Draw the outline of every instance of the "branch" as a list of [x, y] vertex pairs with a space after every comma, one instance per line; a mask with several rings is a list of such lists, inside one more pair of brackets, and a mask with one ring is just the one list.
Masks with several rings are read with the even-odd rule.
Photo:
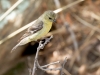
[[67, 58], [65, 58], [65, 60], [63, 62], [62, 66], [57, 68], [46, 68], [51, 65], [57, 64], [61, 63], [59, 61], [55, 62], [53, 62], [49, 64], [42, 66], [41, 67], [39, 63], [38, 62], [38, 55], [40, 50], [44, 48], [44, 46], [54, 37], [52, 36], [48, 37], [50, 38], [45, 38], [45, 42], [44, 43], [41, 41], [39, 42], [39, 46], [38, 46], [35, 58], [34, 63], [33, 70], [34, 71], [30, 72], [32, 70], [29, 70], [30, 75], [35, 75], [35, 72], [37, 68], [38, 68], [44, 71], [48, 71], [49, 70], [50, 71], [55, 70], [53, 71], [59, 70], [61, 73], [61, 75], [63, 74], [63, 70], [64, 66], [67, 61], [66, 62]]
[[21, 3], [25, 0], [19, 0], [9, 9], [0, 17], [0, 21], [1, 21], [9, 14]]
[[46, 39], [46, 40], [43, 45], [41, 40], [39, 43], [39, 46], [38, 46], [35, 58], [34, 65], [32, 73], [32, 75], [34, 75], [38, 64], [37, 60], [38, 62], [38, 54], [40, 50], [44, 48], [44, 47], [53, 37], [54, 36], [50, 36], [50, 38]]
[[64, 66], [67, 61], [67, 56], [63, 62], [62, 67], [60, 74], [61, 75], [63, 75], [63, 72]]
[[48, 66], [60, 63], [60, 61], [56, 61], [58, 62], [54, 62], [46, 65], [40, 66], [43, 68], [44, 67], [48, 67]]

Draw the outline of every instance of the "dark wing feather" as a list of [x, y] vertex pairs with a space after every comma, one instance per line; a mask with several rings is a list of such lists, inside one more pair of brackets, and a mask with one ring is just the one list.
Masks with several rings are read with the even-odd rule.
[[20, 40], [24, 39], [24, 38], [29, 36], [39, 31], [43, 28], [43, 22], [41, 21], [37, 21], [30, 27], [29, 27], [25, 34], [22, 36]]

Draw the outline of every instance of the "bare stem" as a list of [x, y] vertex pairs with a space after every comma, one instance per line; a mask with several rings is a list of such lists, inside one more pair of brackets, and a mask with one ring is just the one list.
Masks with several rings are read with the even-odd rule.
[[50, 36], [50, 38], [46, 39], [46, 40], [42, 45], [42, 41], [39, 42], [39, 46], [38, 46], [35, 58], [34, 63], [33, 72], [32, 70], [32, 75], [34, 75], [38, 64], [37, 60], [38, 62], [38, 55], [40, 50], [44, 48], [44, 47], [53, 37], [54, 36]]

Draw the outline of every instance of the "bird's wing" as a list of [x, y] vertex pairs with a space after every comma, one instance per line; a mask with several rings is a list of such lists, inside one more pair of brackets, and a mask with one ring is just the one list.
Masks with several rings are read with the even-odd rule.
[[30, 27], [29, 27], [25, 34], [19, 39], [21, 40], [35, 33], [39, 31], [43, 28], [43, 22], [41, 21], [37, 21]]
[[20, 41], [25, 38], [39, 31], [43, 28], [43, 22], [41, 21], [37, 21], [30, 27], [29, 27], [25, 34], [22, 36], [20, 40], [18, 40], [19, 43], [13, 48], [11, 52], [17, 48], [19, 45], [20, 47]]

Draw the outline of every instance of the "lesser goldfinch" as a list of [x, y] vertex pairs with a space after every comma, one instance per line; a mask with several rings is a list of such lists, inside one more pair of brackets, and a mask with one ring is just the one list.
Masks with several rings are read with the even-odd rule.
[[13, 48], [11, 52], [17, 48], [19, 46], [24, 45], [32, 41], [34, 41], [34, 42], [40, 39], [46, 35], [49, 31], [51, 29], [52, 25], [53, 22], [56, 21], [56, 14], [52, 11], [48, 10], [50, 11], [45, 11], [44, 14], [41, 15], [35, 22], [31, 27], [29, 27], [25, 34], [21, 37], [21, 41]]

